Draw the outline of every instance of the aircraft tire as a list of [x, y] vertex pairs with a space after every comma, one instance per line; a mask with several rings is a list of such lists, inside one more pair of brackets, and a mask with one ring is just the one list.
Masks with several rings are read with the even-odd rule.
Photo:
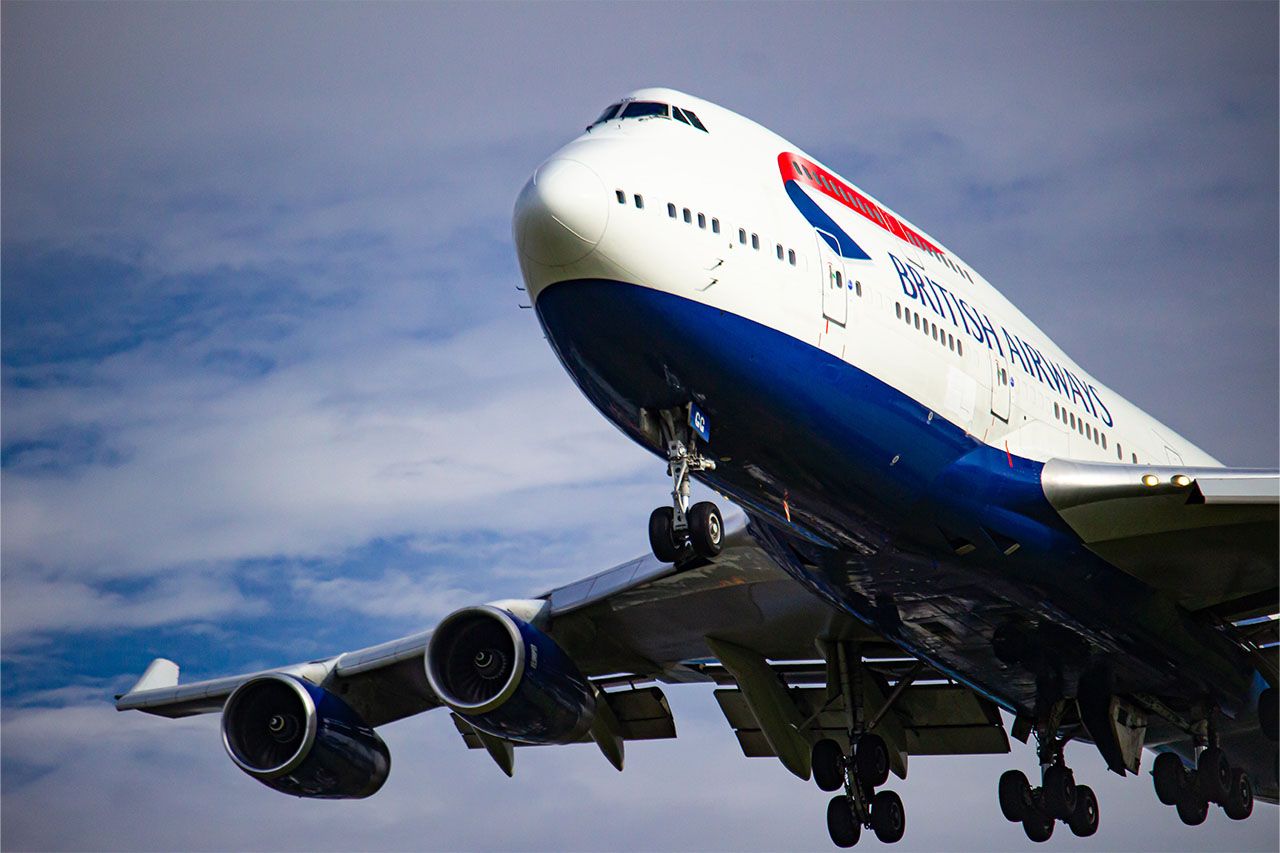
[[1173, 753], [1159, 753], [1153, 762], [1152, 773], [1153, 783], [1158, 800], [1165, 805], [1175, 805], [1188, 785], [1188, 773], [1180, 757]]
[[648, 530], [650, 543], [653, 554], [662, 563], [674, 563], [679, 557], [680, 549], [675, 539], [673, 524], [674, 520], [674, 511], [672, 507], [659, 507], [652, 512], [649, 521]]
[[1044, 774], [1043, 790], [1045, 813], [1051, 818], [1068, 821], [1075, 811], [1078, 791], [1071, 770], [1064, 765], [1058, 764], [1050, 767]]
[[1031, 841], [1038, 843], [1046, 842], [1052, 836], [1054, 827], [1054, 819], [1036, 810], [1027, 815], [1022, 822], [1024, 832]]
[[861, 824], [855, 819], [848, 798], [843, 795], [837, 795], [829, 801], [827, 809], [827, 826], [831, 840], [837, 847], [848, 848], [855, 846], [860, 838], [862, 829]]
[[1226, 756], [1222, 749], [1217, 747], [1209, 747], [1202, 752], [1197, 763], [1197, 775], [1201, 791], [1210, 802], [1225, 803], [1230, 795], [1232, 783], [1232, 769]]
[[1252, 812], [1254, 801], [1252, 785], [1247, 773], [1237, 768], [1232, 775], [1231, 793], [1223, 807], [1224, 811], [1229, 818], [1237, 821], [1247, 819]]
[[882, 843], [891, 844], [901, 840], [905, 832], [905, 810], [899, 795], [892, 791], [881, 791], [873, 797], [871, 805], [871, 821], [873, 832]]
[[1092, 789], [1086, 785], [1077, 786], [1077, 797], [1076, 808], [1068, 822], [1069, 827], [1074, 835], [1081, 837], [1088, 837], [1096, 833], [1099, 825], [1099, 811], [1097, 798]]
[[692, 507], [687, 515], [691, 542], [696, 553], [700, 556], [709, 559], [719, 555], [723, 546], [724, 528], [722, 516], [717, 506], [711, 502], [699, 502]]
[[821, 790], [829, 792], [836, 791], [844, 785], [843, 752], [839, 744], [833, 739], [825, 738], [816, 742], [812, 748], [811, 759], [814, 780]]
[[855, 766], [857, 778], [865, 790], [870, 791], [887, 781], [890, 770], [890, 761], [887, 746], [882, 738], [875, 734], [865, 734], [858, 740], [855, 753]]
[[1000, 778], [998, 788], [998, 799], [1002, 813], [1008, 821], [1015, 823], [1020, 822], [1035, 809], [1030, 782], [1021, 770], [1008, 770]]
[[1202, 793], [1193, 789], [1187, 789], [1179, 799], [1176, 805], [1176, 809], [1179, 817], [1183, 823], [1189, 826], [1201, 825], [1207, 817], [1209, 805], [1207, 800]]
[[1273, 742], [1280, 740], [1280, 691], [1275, 687], [1269, 687], [1260, 694], [1258, 701], [1258, 716], [1260, 726], [1265, 736]]

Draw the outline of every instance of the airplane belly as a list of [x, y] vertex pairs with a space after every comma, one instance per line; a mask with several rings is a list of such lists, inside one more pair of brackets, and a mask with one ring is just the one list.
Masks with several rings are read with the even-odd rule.
[[[556, 354], [589, 400], [632, 439], [658, 453], [641, 426], [641, 411], [677, 407], [693, 400], [710, 420], [709, 450], [718, 467], [700, 478], [741, 505], [755, 518], [758, 536], [783, 568], [816, 593], [1011, 709], [1033, 707], [1037, 673], [997, 658], [991, 639], [1004, 625], [1052, 625], [1034, 635], [1056, 661], [1057, 675], [1073, 685], [1094, 654], [1111, 656], [1123, 681], [1149, 691], [1215, 692], [1229, 709], [1247, 693], [1250, 670], [1223, 640], [1190, 620], [1148, 588], [1089, 553], [1047, 502], [1040, 485], [1041, 464], [988, 446], [899, 391], [817, 347], [727, 311], [645, 286], [604, 279], [575, 279], [548, 285], [536, 299], [536, 311]], [[1186, 672], [1196, 672], [1197, 683], [1184, 682]]]

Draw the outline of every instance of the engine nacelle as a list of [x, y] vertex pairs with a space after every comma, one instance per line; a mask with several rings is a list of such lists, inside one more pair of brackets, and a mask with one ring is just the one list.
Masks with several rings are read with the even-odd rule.
[[385, 743], [341, 698], [307, 681], [286, 674], [268, 674], [245, 681], [228, 698], [223, 709], [222, 728], [224, 746], [234, 762], [248, 774], [275, 790], [301, 797], [333, 799], [364, 798], [376, 793], [387, 779], [391, 758]]
[[443, 702], [479, 730], [507, 740], [531, 744], [569, 743], [578, 739], [590, 728], [595, 714], [595, 691], [563, 650], [551, 638], [527, 622], [498, 607], [485, 605], [465, 608], [451, 614], [434, 631], [425, 656], [426, 675], [432, 688]]

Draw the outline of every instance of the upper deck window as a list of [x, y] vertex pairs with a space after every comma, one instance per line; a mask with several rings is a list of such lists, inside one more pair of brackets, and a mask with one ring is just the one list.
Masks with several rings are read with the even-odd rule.
[[668, 117], [668, 105], [656, 102], [642, 101], [634, 101], [627, 104], [623, 110], [621, 118], [639, 118], [653, 116]]

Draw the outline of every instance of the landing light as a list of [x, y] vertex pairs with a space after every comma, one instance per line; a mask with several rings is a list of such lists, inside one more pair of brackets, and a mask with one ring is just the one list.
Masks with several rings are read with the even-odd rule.
[[1159, 483], [1159, 478], [1153, 474], [1149, 473], [1142, 476], [1142, 482], [1143, 484], [1149, 487], [1156, 487]]
[[1186, 474], [1178, 474], [1173, 476], [1172, 482], [1175, 486], [1182, 487], [1186, 487], [1191, 484], [1191, 480]]

